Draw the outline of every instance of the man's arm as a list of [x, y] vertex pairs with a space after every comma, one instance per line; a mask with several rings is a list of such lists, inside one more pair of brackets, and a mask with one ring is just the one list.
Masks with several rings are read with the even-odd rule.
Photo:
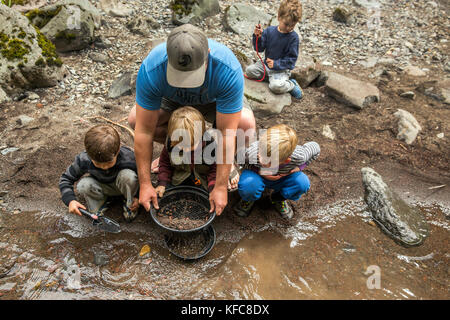
[[[210, 195], [211, 212], [215, 210], [217, 215], [221, 214], [227, 204], [227, 190], [228, 180], [235, 153], [235, 145], [236, 133], [241, 117], [241, 111], [229, 114], [217, 112], [216, 115], [216, 121], [217, 129], [222, 133], [222, 139], [219, 139], [218, 144], [218, 148], [221, 148], [222, 152], [222, 157], [217, 158], [216, 182], [215, 186]], [[220, 155], [219, 149], [216, 155]]]
[[153, 140], [159, 115], [159, 110], [147, 110], [140, 106], [136, 102], [136, 115], [135, 138], [134, 145], [137, 168], [140, 187], [139, 202], [148, 212], [150, 209], [150, 202], [152, 202], [155, 208], [159, 209], [156, 192], [152, 185], [150, 175], [150, 170], [153, 153]]

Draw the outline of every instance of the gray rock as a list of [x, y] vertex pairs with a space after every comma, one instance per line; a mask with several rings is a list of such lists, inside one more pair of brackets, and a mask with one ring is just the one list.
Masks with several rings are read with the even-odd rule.
[[[0, 87], [5, 94], [12, 95], [27, 89], [54, 86], [63, 78], [65, 71], [54, 49], [51, 44], [43, 35], [39, 36], [37, 32], [26, 17], [14, 10], [4, 5], [0, 5], [0, 33], [5, 35], [0, 42], [0, 47], [4, 47], [0, 53]], [[48, 46], [41, 46], [44, 39], [48, 42]], [[40, 37], [41, 43], [37, 41]], [[43, 54], [43, 49], [47, 49], [44, 53]]]
[[347, 25], [352, 25], [355, 21], [354, 13], [348, 8], [341, 6], [335, 9], [333, 13], [333, 20], [337, 22], [343, 23]]
[[418, 134], [422, 129], [417, 121], [411, 113], [402, 109], [398, 109], [398, 110], [394, 115], [399, 119], [398, 124], [398, 132], [397, 139], [403, 140], [408, 144], [413, 143], [416, 138]]
[[10, 101], [10, 99], [7, 95], [5, 91], [0, 87], [0, 104]]
[[245, 79], [244, 95], [246, 99], [248, 104], [254, 112], [256, 117], [260, 117], [274, 115], [281, 113], [284, 107], [291, 105], [292, 102], [291, 95], [288, 93], [278, 95], [271, 92], [266, 82], [258, 82], [247, 79]]
[[101, 37], [97, 37], [94, 41], [95, 48], [96, 47], [103, 49], [106, 49], [111, 48], [113, 44], [107, 39], [105, 39]]
[[133, 33], [138, 34], [144, 36], [149, 36], [150, 34], [150, 30], [157, 29], [161, 27], [160, 23], [151, 17], [146, 17], [138, 16], [129, 20], [126, 25], [129, 30]]
[[426, 75], [426, 73], [421, 69], [415, 66], [408, 66], [404, 69], [404, 73], [405, 73], [410, 76], [417, 77], [422, 77]]
[[378, 88], [372, 84], [349, 78], [333, 72], [329, 72], [325, 85], [325, 90], [327, 94], [343, 104], [359, 109], [363, 108], [374, 102], [380, 101], [380, 93]]
[[26, 115], [20, 115], [17, 120], [16, 122], [21, 126], [24, 126], [35, 120], [35, 119]]
[[406, 91], [408, 92], [404, 92], [400, 94], [400, 98], [401, 97], [413, 100], [415, 99], [415, 93], [411, 91]]
[[362, 180], [365, 191], [364, 198], [371, 212], [373, 220], [381, 227], [381, 229], [394, 239], [406, 246], [416, 246], [422, 244], [428, 234], [428, 226], [422, 214], [418, 209], [411, 207], [406, 203], [393, 191], [385, 184], [381, 176], [372, 169], [367, 167], [361, 169], [362, 175]]
[[109, 58], [107, 55], [100, 53], [94, 52], [92, 52], [88, 54], [89, 58], [96, 62], [102, 63], [105, 64], [108, 62]]
[[77, 1], [64, 1], [66, 2], [59, 3], [41, 8], [42, 11], [49, 12], [59, 7], [59, 11], [41, 30], [55, 45], [57, 50], [60, 52], [66, 52], [80, 50], [88, 47], [93, 42], [94, 36], [95, 22], [93, 14], [89, 11], [82, 8]]
[[316, 63], [312, 57], [308, 56], [301, 56], [297, 61], [295, 68], [292, 70], [291, 75], [299, 84], [301, 88], [305, 88], [309, 86], [312, 82], [318, 78], [321, 73], [319, 63]]
[[233, 4], [226, 9], [224, 17], [224, 24], [226, 29], [234, 32], [238, 34], [247, 36], [253, 33], [255, 25], [257, 25], [259, 21], [263, 27], [271, 24], [272, 16], [264, 12], [257, 9], [253, 6], [242, 4]]
[[334, 140], [335, 138], [335, 134], [331, 129], [329, 125], [325, 125], [323, 126], [322, 135], [329, 139]]
[[353, 4], [357, 5], [358, 6], [363, 7], [368, 9], [373, 8], [380, 8], [381, 6], [380, 0], [353, 0]]
[[[180, 25], [188, 23], [193, 24], [199, 23], [208, 17], [210, 17], [220, 13], [220, 6], [218, 0], [199, 0], [195, 1], [189, 0], [178, 0], [174, 2], [179, 6], [175, 10], [172, 7], [172, 22], [176, 25]], [[183, 7], [179, 7], [180, 4]]]
[[2, 155], [6, 155], [8, 154], [16, 151], [20, 149], [16, 147], [8, 147], [10, 148], [6, 148], [0, 151], [2, 152], [0, 152]]
[[125, 72], [118, 78], [114, 81], [109, 89], [108, 94], [108, 98], [114, 99], [125, 95], [130, 95], [132, 94], [132, 90], [131, 83], [132, 72]]
[[126, 6], [125, 6], [117, 0], [100, 0], [99, 5], [102, 10], [107, 14], [114, 17], [125, 17], [129, 16], [133, 14], [134, 10]]
[[40, 99], [40, 96], [37, 94], [33, 92], [27, 92], [27, 96], [28, 100], [35, 100]]

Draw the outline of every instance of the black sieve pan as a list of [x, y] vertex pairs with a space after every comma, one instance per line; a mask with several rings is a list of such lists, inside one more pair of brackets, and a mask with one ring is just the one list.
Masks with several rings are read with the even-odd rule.
[[[158, 200], [160, 209], [158, 211], [151, 205], [150, 213], [153, 220], [161, 227], [166, 230], [178, 233], [183, 233], [201, 230], [211, 224], [216, 215], [215, 212], [209, 213], [210, 208], [209, 195], [207, 191], [200, 188], [189, 186], [178, 186], [166, 190], [163, 197]], [[190, 225], [184, 225], [180, 222], [187, 221], [187, 218], [194, 221]]]
[[[186, 260], [193, 260], [201, 258], [207, 254], [211, 251], [214, 245], [216, 240], [216, 236], [215, 231], [212, 225], [207, 226], [209, 227], [204, 228], [199, 231], [187, 233], [175, 233], [171, 232], [165, 235], [164, 236], [164, 241], [167, 248], [172, 254], [181, 259]], [[201, 240], [200, 247], [196, 247], [192, 248], [192, 242], [197, 242]], [[181, 249], [179, 249], [184, 247], [187, 251], [185, 252]]]

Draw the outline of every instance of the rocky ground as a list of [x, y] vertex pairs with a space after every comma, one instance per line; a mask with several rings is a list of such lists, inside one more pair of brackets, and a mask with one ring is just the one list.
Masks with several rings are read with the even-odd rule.
[[[257, 120], [258, 127], [265, 128], [276, 123], [286, 123], [296, 129], [301, 141], [317, 141], [322, 147], [321, 157], [304, 171], [311, 178], [312, 190], [296, 206], [297, 220], [314, 209], [342, 199], [362, 196], [361, 167], [374, 167], [380, 174], [390, 177], [393, 184], [399, 182], [392, 178], [404, 173], [422, 183], [420, 188], [446, 186], [428, 191], [448, 202], [448, 187], [450, 183], [449, 150], [450, 111], [448, 104], [448, 88], [441, 87], [441, 82], [449, 77], [450, 65], [448, 58], [449, 6], [448, 1], [378, 1], [380, 10], [365, 6], [369, 1], [310, 0], [303, 2], [303, 20], [299, 27], [301, 42], [301, 58], [310, 56], [319, 64], [321, 71], [331, 71], [373, 84], [380, 90], [380, 101], [359, 110], [345, 105], [330, 97], [325, 87], [310, 86], [304, 89], [304, 98], [300, 101], [294, 101], [275, 117], [260, 116]], [[175, 26], [171, 21], [169, 1], [158, 0], [154, 1], [134, 1], [120, 17], [102, 12], [100, 27], [95, 30], [96, 41], [87, 49], [59, 54], [67, 71], [66, 78], [56, 86], [28, 91], [24, 100], [17, 95], [0, 106], [0, 204], [5, 210], [14, 211], [35, 209], [65, 212], [65, 208], [60, 200], [58, 185], [59, 177], [77, 153], [83, 150], [83, 135], [91, 125], [105, 121], [91, 118], [101, 116], [126, 125], [125, 119], [134, 104], [133, 78], [143, 60], [154, 45], [167, 36]], [[205, 19], [198, 24], [210, 37], [256, 61], [256, 57], [250, 43], [252, 29], [245, 35], [233, 33], [222, 25], [227, 5], [244, 2], [274, 16], [279, 1], [219, 1], [222, 13]], [[412, 145], [398, 139], [397, 118], [393, 115], [399, 108], [411, 112], [422, 128]], [[154, 17], [154, 27], [145, 35], [130, 31], [125, 25], [140, 16]], [[109, 90], [114, 81], [125, 73], [132, 79], [127, 95], [109, 99]], [[347, 24], [333, 21], [333, 12], [339, 5], [346, 5], [354, 13]], [[121, 129], [122, 142], [132, 147], [133, 141], [128, 131]], [[414, 181], [407, 177], [400, 187]], [[409, 187], [416, 190], [419, 186], [415, 183]], [[101, 3], [91, 0], [99, 9]], [[412, 72], [408, 65], [417, 66]], [[323, 131], [326, 124], [331, 131]]]

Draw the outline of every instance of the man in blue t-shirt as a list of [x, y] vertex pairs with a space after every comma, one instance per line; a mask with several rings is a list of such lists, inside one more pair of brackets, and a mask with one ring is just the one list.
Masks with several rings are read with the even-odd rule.
[[[217, 129], [222, 132], [223, 142], [222, 148], [225, 160], [235, 153], [235, 134], [229, 134], [238, 128], [245, 130], [256, 128], [253, 112], [248, 108], [243, 108], [244, 79], [242, 69], [236, 57], [227, 47], [206, 37], [202, 31], [188, 23], [174, 29], [169, 36], [166, 43], [161, 44], [153, 49], [143, 62], [138, 73], [136, 85], [136, 107], [131, 111], [128, 119], [131, 127], [135, 127], [135, 151], [140, 187], [139, 202], [149, 212], [150, 202], [158, 209], [157, 195], [150, 181], [151, 161], [153, 154], [153, 141], [164, 143], [167, 133], [167, 125], [171, 112], [183, 106], [192, 106], [200, 111], [208, 121], [215, 122]], [[232, 164], [224, 160], [225, 164], [217, 163], [217, 171], [216, 184], [210, 195], [211, 211], [215, 210], [217, 215], [220, 215], [227, 203], [227, 186]]]

